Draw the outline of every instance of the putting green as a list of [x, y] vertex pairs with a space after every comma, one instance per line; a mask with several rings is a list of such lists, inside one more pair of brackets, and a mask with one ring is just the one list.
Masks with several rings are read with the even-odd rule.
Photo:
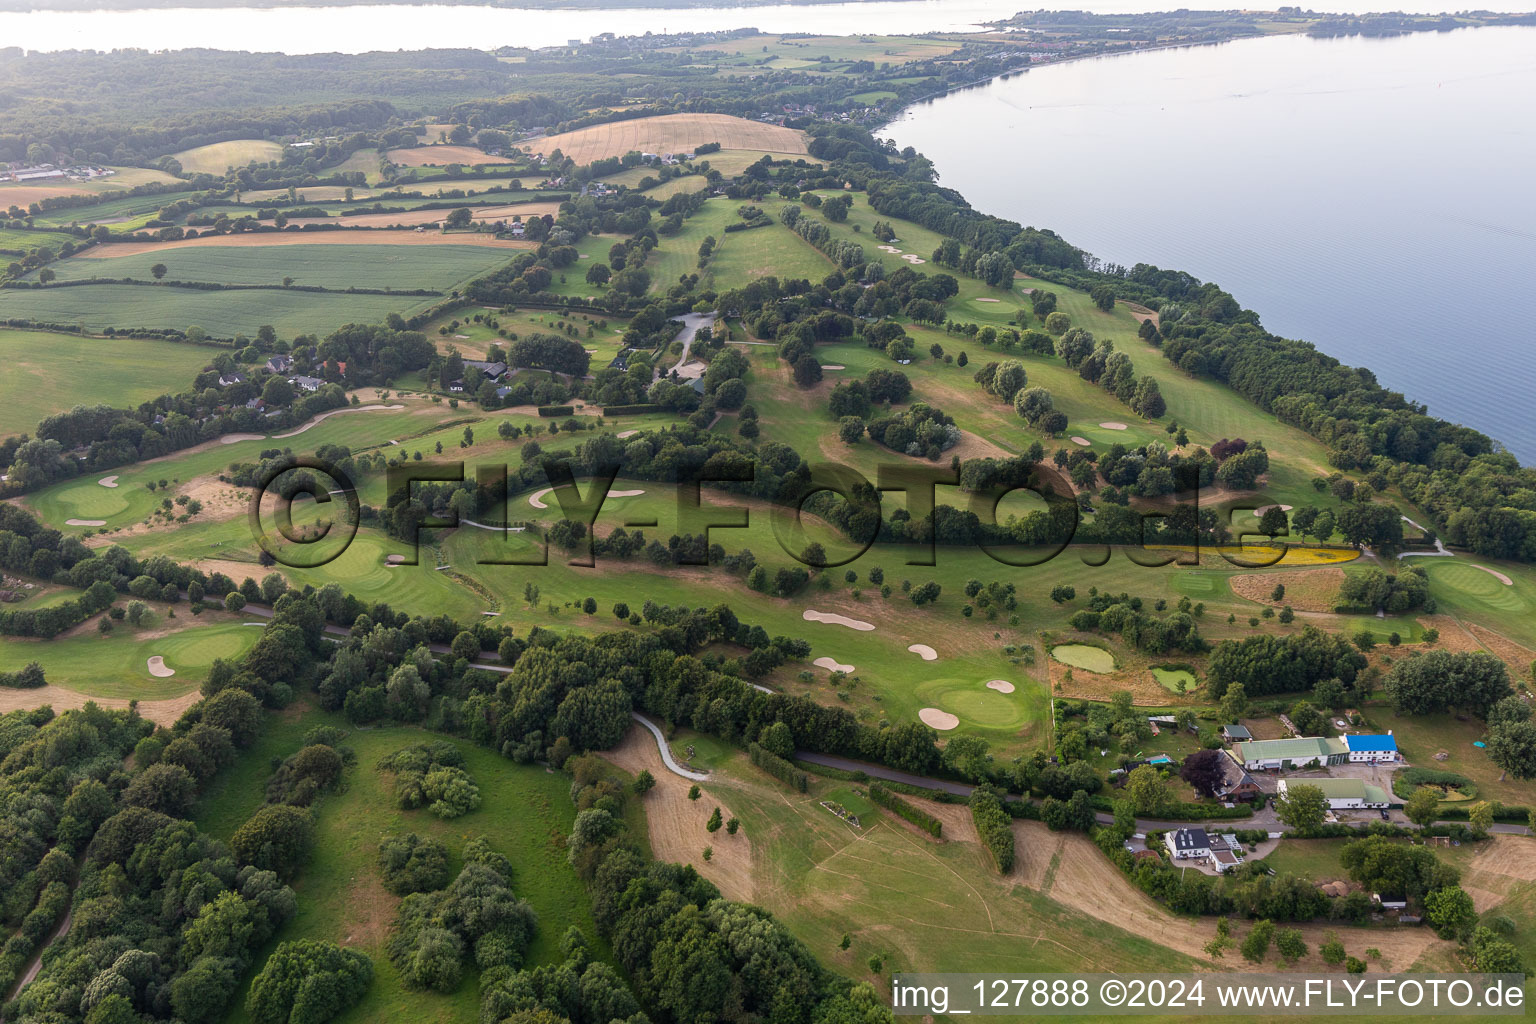
[[[1151, 671], [1155, 679], [1165, 688], [1173, 692], [1186, 692], [1195, 689], [1198, 684], [1195, 676], [1191, 671], [1182, 669], [1153, 668]], [[1184, 690], [1180, 690], [1178, 685], [1181, 680], [1184, 684]]]
[[917, 688], [916, 695], [920, 702], [958, 716], [963, 724], [994, 728], [1016, 729], [1028, 720], [1027, 707], [1016, 695], [1005, 695], [985, 687], [985, 679], [940, 678], [926, 681]]
[[1508, 586], [1491, 574], [1473, 565], [1449, 560], [1426, 560], [1438, 563], [1428, 567], [1433, 582], [1450, 588], [1459, 594], [1477, 601], [1491, 608], [1511, 612], [1524, 612], [1527, 608], [1527, 602], [1521, 597], [1518, 586]]
[[180, 672], [210, 667], [215, 660], [235, 658], [249, 648], [262, 633], [256, 627], [244, 627], [243, 632], [237, 627], [231, 632], [190, 631], [166, 637], [158, 641], [150, 641], [147, 646], [163, 657], [167, 666]]
[[1064, 644], [1051, 648], [1051, 657], [1062, 663], [1094, 673], [1103, 674], [1113, 671], [1115, 667], [1115, 659], [1111, 653], [1100, 648], [1082, 644]]
[[1178, 593], [1194, 598], [1214, 596], [1220, 592], [1223, 577], [1215, 573], [1196, 570], [1189, 570], [1176, 572], [1171, 579], [1171, 585]]

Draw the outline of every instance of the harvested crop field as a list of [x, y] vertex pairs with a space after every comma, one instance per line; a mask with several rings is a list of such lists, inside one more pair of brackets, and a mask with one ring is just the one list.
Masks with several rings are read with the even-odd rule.
[[253, 161], [265, 162], [280, 159], [284, 149], [282, 144], [264, 140], [233, 140], [203, 146], [176, 153], [174, 157], [185, 172], [221, 175], [230, 167], [243, 167]]
[[[1345, 579], [1345, 572], [1336, 566], [1285, 572], [1236, 575], [1230, 578], [1231, 589], [1238, 596], [1247, 600], [1276, 607], [1288, 605], [1299, 611], [1331, 612], [1338, 602], [1339, 589]], [[1283, 585], [1285, 589], [1283, 599], [1276, 601], [1270, 599], [1277, 585]]]
[[526, 146], [532, 152], [547, 154], [558, 148], [565, 156], [582, 164], [609, 157], [620, 157], [631, 151], [658, 153], [686, 152], [706, 143], [719, 142], [724, 149], [743, 149], [775, 154], [804, 155], [808, 152], [804, 136], [799, 131], [721, 114], [673, 114], [593, 126], [533, 141]]
[[373, 230], [360, 229], [327, 231], [289, 231], [223, 235], [210, 235], [174, 241], [134, 241], [95, 246], [80, 255], [89, 258], [103, 258], [189, 247], [317, 245], [480, 245], [511, 249], [530, 249], [535, 247], [534, 243], [510, 240], [499, 240], [488, 234]]
[[[402, 225], [413, 227], [419, 225], [436, 226], [446, 219], [453, 209], [429, 209], [389, 213], [372, 213], [341, 217], [315, 218], [301, 218], [290, 220], [288, 224], [302, 227], [313, 224], [325, 224], [374, 228]], [[474, 220], [510, 220], [514, 217], [519, 217], [526, 221], [532, 217], [553, 216], [558, 213], [559, 203], [531, 203], [482, 207], [470, 207]]]
[[394, 163], [401, 166], [445, 166], [451, 164], [473, 165], [514, 163], [513, 159], [502, 156], [492, 156], [474, 147], [453, 145], [436, 145], [390, 150], [387, 157]]

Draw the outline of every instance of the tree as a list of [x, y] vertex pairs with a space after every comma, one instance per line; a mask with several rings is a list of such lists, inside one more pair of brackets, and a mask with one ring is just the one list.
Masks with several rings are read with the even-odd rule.
[[314, 826], [312, 814], [306, 809], [283, 804], [260, 807], [231, 837], [230, 848], [240, 862], [275, 872], [281, 879], [291, 877], [307, 860], [313, 841]]
[[700, 798], [701, 792], [700, 787], [695, 782], [690, 788], [687, 795], [689, 800], [696, 800]]
[[718, 806], [715, 807], [706, 824], [706, 830], [712, 833], [718, 831], [722, 826], [723, 822], [721, 810]]
[[1472, 833], [1479, 838], [1486, 837], [1494, 821], [1494, 813], [1492, 805], [1486, 801], [1479, 801], [1469, 809], [1469, 822]]
[[1190, 784], [1197, 792], [1206, 797], [1214, 797], [1225, 776], [1225, 762], [1228, 756], [1218, 749], [1200, 749], [1186, 756], [1180, 768], [1180, 777]]
[[1276, 801], [1276, 812], [1281, 821], [1300, 832], [1305, 833], [1315, 830], [1322, 825], [1328, 809], [1327, 799], [1322, 789], [1314, 785], [1294, 784], [1288, 786], [1285, 794]]
[[589, 267], [585, 278], [587, 283], [599, 286], [607, 284], [611, 276], [611, 272], [606, 264], [599, 262], [595, 262]]
[[196, 784], [190, 773], [178, 764], [158, 763], [149, 766], [135, 776], [123, 792], [122, 799], [126, 805], [142, 807], [175, 817], [183, 817], [189, 812], [196, 797]]
[[1047, 332], [1054, 336], [1059, 337], [1067, 331], [1071, 324], [1070, 319], [1067, 314], [1060, 312], [1051, 312], [1044, 318], [1044, 326]]
[[254, 1024], [323, 1024], [356, 1004], [367, 990], [373, 975], [372, 963], [365, 954], [329, 942], [302, 939], [280, 943], [252, 982], [246, 1005]]
[[845, 416], [840, 418], [838, 431], [840, 440], [849, 445], [856, 444], [863, 436], [866, 428], [864, 419], [857, 416]]
[[814, 355], [807, 353], [797, 359], [793, 368], [793, 374], [796, 384], [803, 388], [812, 387], [823, 379], [823, 373], [821, 365]]
[[1333, 965], [1343, 964], [1346, 954], [1345, 949], [1341, 941], [1335, 936], [1330, 936], [1319, 948], [1319, 953], [1324, 962]]
[[1299, 929], [1289, 928], [1279, 930], [1275, 937], [1275, 945], [1282, 958], [1288, 963], [1293, 963], [1307, 954], [1308, 948]]
[[1141, 765], [1132, 771], [1127, 780], [1125, 788], [1137, 812], [1141, 814], [1152, 814], [1159, 810], [1167, 800], [1168, 792], [1159, 771], [1150, 765]]
[[1504, 771], [1518, 779], [1536, 778], [1536, 722], [1528, 721], [1505, 722], [1491, 732], [1487, 744], [1489, 758]]
[[656, 781], [653, 775], [646, 769], [642, 769], [636, 776], [632, 784], [632, 789], [634, 793], [642, 796], [650, 790], [656, 785]]
[[156, 263], [149, 269], [155, 280], [161, 280], [166, 276], [168, 269], [164, 263]]
[[1245, 686], [1240, 683], [1233, 683], [1227, 688], [1220, 701], [1220, 708], [1223, 724], [1236, 724], [1247, 710], [1248, 703]]
[[729, 835], [734, 835], [738, 832], [740, 825], [739, 819], [735, 817], [730, 817], [725, 824], [726, 830]]
[[1440, 792], [1432, 786], [1419, 786], [1407, 799], [1404, 806], [1405, 815], [1415, 824], [1424, 827], [1433, 823], [1437, 819], [1440, 800]]
[[1051, 600], [1058, 604], [1074, 600], [1076, 595], [1074, 586], [1063, 584], [1059, 584], [1054, 586], [1049, 595]]
[[1477, 915], [1471, 897], [1460, 886], [1449, 886], [1429, 892], [1425, 898], [1426, 918], [1437, 928], [1460, 932], [1475, 922]]
[[1271, 920], [1266, 919], [1257, 922], [1241, 944], [1241, 952], [1244, 958], [1255, 963], [1262, 962], [1266, 956], [1275, 932], [1275, 926]]

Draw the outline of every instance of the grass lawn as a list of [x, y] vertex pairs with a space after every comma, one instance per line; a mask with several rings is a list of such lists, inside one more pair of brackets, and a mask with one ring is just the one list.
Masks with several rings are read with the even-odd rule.
[[[1414, 766], [1460, 774], [1474, 782], [1479, 800], [1493, 800], [1512, 805], [1536, 805], [1536, 795], [1530, 782], [1505, 778], [1501, 781], [1502, 772], [1489, 758], [1485, 750], [1472, 746], [1475, 741], [1486, 741], [1486, 724], [1474, 718], [1452, 714], [1414, 715], [1399, 715], [1389, 707], [1373, 705], [1363, 710], [1371, 724], [1382, 731], [1392, 730], [1404, 759]], [[1443, 750], [1449, 756], [1444, 760], [1437, 760], [1434, 755]]]
[[1061, 644], [1051, 648], [1051, 657], [1055, 660], [1073, 667], [1100, 674], [1111, 672], [1115, 669], [1115, 660], [1112, 653], [1101, 648], [1083, 644]]
[[0, 409], [0, 436], [34, 432], [43, 418], [79, 405], [106, 404], [131, 407], [162, 394], [184, 390], [217, 353], [216, 349], [156, 340], [86, 338], [62, 333], [0, 329], [0, 381], [7, 397]]
[[[237, 658], [261, 636], [258, 629], [241, 625], [238, 617], [210, 611], [195, 618], [183, 603], [172, 621], [161, 616], [149, 627], [157, 633], [166, 628], [184, 627], [168, 635], [146, 638], [124, 621], [117, 622], [113, 634], [99, 635], [93, 625], [89, 629], [44, 642], [7, 637], [0, 638], [0, 671], [11, 670], [34, 660], [43, 665], [47, 682], [97, 697], [151, 700], [177, 696], [200, 686], [215, 659]], [[164, 659], [165, 666], [175, 671], [175, 676], [160, 678], [149, 673], [146, 660], [158, 655]]]
[[1262, 863], [1273, 869], [1279, 874], [1289, 874], [1315, 881], [1347, 880], [1348, 876], [1342, 866], [1340, 858], [1348, 839], [1288, 839], [1280, 841], [1272, 852], [1262, 859]]
[[[294, 883], [300, 910], [275, 941], [309, 938], [336, 942], [365, 952], [374, 962], [374, 980], [361, 1004], [333, 1019], [347, 1024], [369, 1021], [459, 1022], [477, 1019], [479, 1003], [477, 975], [470, 964], [458, 989], [447, 995], [407, 990], [383, 950], [400, 900], [382, 888], [376, 864], [378, 842], [384, 837], [412, 832], [441, 839], [451, 851], [453, 871], [460, 866], [459, 854], [466, 840], [484, 834], [514, 865], [513, 889], [539, 914], [538, 933], [528, 955], [532, 965], [560, 962], [559, 941], [571, 924], [583, 929], [599, 958], [609, 955], [592, 922], [586, 892], [566, 861], [565, 840], [576, 812], [569, 798], [569, 777], [537, 766], [518, 765], [480, 746], [407, 727], [383, 727], [352, 731], [345, 743], [358, 753], [357, 765], [348, 769], [346, 791], [323, 798], [316, 806], [317, 840], [314, 855]], [[422, 809], [402, 812], [393, 805], [391, 780], [373, 767], [382, 756], [426, 739], [447, 739], [463, 750], [469, 771], [482, 792], [482, 807], [459, 819], [444, 822]], [[349, 728], [340, 716], [293, 710], [269, 718], [266, 732], [238, 763], [211, 782], [196, 817], [199, 826], [225, 841], [258, 807], [272, 760], [295, 752], [308, 730], [324, 723]], [[245, 1023], [246, 978], [229, 1019]], [[251, 975], [259, 968], [268, 949], [258, 956]]]
[[[28, 231], [0, 228], [0, 254], [14, 258], [25, 256], [40, 247], [47, 246], [57, 255], [62, 244], [74, 240], [69, 234], [45, 231]], [[3, 207], [4, 195], [0, 190], [0, 207]]]

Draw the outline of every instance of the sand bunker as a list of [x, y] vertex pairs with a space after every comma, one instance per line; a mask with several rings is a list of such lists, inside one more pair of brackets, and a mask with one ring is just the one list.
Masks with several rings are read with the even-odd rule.
[[112, 488], [118, 487], [118, 475], [110, 475], [102, 478], [97, 482], [102, 486]]
[[1479, 569], [1494, 576], [1507, 586], [1512, 586], [1513, 582], [1511, 578], [1503, 573], [1486, 566], [1470, 563], [1473, 568]]
[[402, 554], [388, 554], [385, 560], [387, 565], [398, 565], [404, 563], [406, 556]]
[[1087, 439], [1083, 437], [1074, 435], [1069, 439], [1074, 443], [1081, 446], [1090, 446], [1091, 442]]
[[635, 429], [630, 429], [616, 433], [616, 437], [620, 439], [624, 439], [635, 435], [639, 433], [639, 431]]
[[1116, 421], [1110, 421], [1108, 422], [1102, 422], [1098, 425], [1104, 429], [1122, 431], [1128, 429], [1128, 425], [1124, 423]]
[[[554, 488], [550, 487], [536, 492], [529, 497], [529, 504], [537, 509], [545, 509], [549, 507], [543, 499], [553, 492]], [[620, 498], [640, 496], [646, 492], [642, 489], [635, 490], [617, 490], [608, 492], [607, 498]]]
[[827, 370], [842, 370], [846, 369], [846, 366], [842, 364], [823, 364], [822, 369]]
[[1002, 301], [996, 298], [986, 297], [979, 297], [974, 301], [990, 303], [997, 303]]
[[803, 612], [803, 620], [842, 625], [860, 631], [872, 631], [877, 627], [873, 624], [834, 613], [827, 613], [808, 609]]
[[1006, 694], [1014, 692], [1015, 688], [1014, 684], [1005, 680], [998, 679], [994, 679], [985, 684], [987, 688]]
[[937, 730], [944, 731], [952, 730], [958, 726], [959, 720], [955, 715], [938, 709], [929, 707], [920, 710], [918, 716], [923, 723]]
[[900, 254], [904, 251], [894, 246], [887, 244], [883, 244], [876, 247], [881, 251], [893, 254]]
[[264, 435], [249, 433], [231, 433], [220, 436], [220, 443], [225, 444], [233, 444], [246, 441], [258, 440], [262, 440]]
[[812, 662], [816, 666], [826, 669], [831, 672], [837, 672], [850, 673], [855, 670], [855, 666], [850, 664], [842, 664], [829, 657], [819, 657]]
[[104, 520], [67, 519], [66, 525], [81, 527], [95, 527], [107, 525]]
[[153, 656], [148, 659], [147, 664], [148, 670], [151, 675], [158, 678], [165, 678], [173, 676], [176, 674], [174, 670], [166, 666], [162, 656]]
[[905, 254], [900, 258], [914, 265], [924, 264], [928, 261], [913, 254]]
[[937, 659], [937, 653], [932, 647], [922, 644], [913, 644], [907, 648], [909, 652], [917, 654], [925, 661], [933, 661]]
[[1287, 512], [1292, 510], [1293, 506], [1284, 504], [1277, 505], [1268, 505], [1260, 507], [1254, 510], [1254, 516], [1261, 518], [1268, 511], [1272, 508], [1278, 507], [1282, 512]]

